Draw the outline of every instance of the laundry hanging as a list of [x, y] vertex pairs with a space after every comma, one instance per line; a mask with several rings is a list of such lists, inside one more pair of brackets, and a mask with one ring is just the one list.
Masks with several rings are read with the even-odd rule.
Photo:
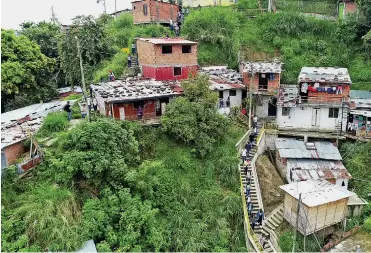
[[307, 83], [303, 83], [301, 88], [301, 92], [306, 93], [307, 93], [308, 88], [308, 84]]

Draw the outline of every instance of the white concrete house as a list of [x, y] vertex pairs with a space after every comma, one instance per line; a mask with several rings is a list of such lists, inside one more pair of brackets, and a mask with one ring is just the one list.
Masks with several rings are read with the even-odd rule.
[[303, 67], [298, 79], [298, 85], [281, 85], [278, 97], [277, 106], [277, 124], [280, 130], [290, 130], [317, 131], [345, 133], [349, 108], [348, 104], [349, 100], [349, 94], [351, 82], [347, 68], [307, 67]]

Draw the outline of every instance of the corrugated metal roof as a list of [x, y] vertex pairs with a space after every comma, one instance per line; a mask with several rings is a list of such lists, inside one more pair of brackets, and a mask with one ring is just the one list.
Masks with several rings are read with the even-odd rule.
[[273, 61], [269, 62], [243, 62], [244, 66], [243, 71], [245, 72], [249, 72], [253, 71], [255, 73], [281, 73], [282, 69], [282, 62], [278, 61]]
[[308, 150], [306, 146], [304, 141], [297, 140], [288, 138], [277, 138], [275, 143], [281, 158], [309, 158], [314, 159], [337, 160], [342, 160], [340, 153], [336, 147], [330, 142], [319, 141], [313, 142], [316, 148], [315, 150]]
[[159, 45], [166, 44], [170, 44], [168, 45], [175, 44], [199, 44], [196, 42], [180, 38], [138, 38], [138, 40], [145, 41], [154, 44], [161, 44]]
[[322, 181], [310, 180], [308, 181], [296, 182], [280, 186], [280, 188], [290, 195], [298, 200], [300, 192], [302, 195], [302, 203], [310, 207], [317, 206], [332, 202], [349, 197], [356, 194], [352, 192], [344, 189], [339, 189], [339, 188], [324, 180]]
[[316, 82], [337, 83], [351, 83], [351, 80], [347, 68], [324, 67], [303, 67], [301, 70], [298, 80], [300, 82], [305, 82], [309, 81]]
[[348, 179], [352, 177], [341, 161], [320, 160], [304, 159], [287, 159], [287, 169], [291, 171], [292, 179], [294, 181], [316, 180], [323, 179], [329, 180], [330, 179]]
[[350, 90], [350, 98], [353, 99], [371, 99], [371, 91], [363, 90]]
[[239, 73], [234, 70], [226, 68], [228, 67], [226, 66], [211, 66], [209, 67], [204, 67], [198, 72], [202, 73], [207, 74], [209, 75], [210, 87], [211, 90], [220, 90], [241, 89], [245, 89], [245, 87], [242, 83], [242, 77]]

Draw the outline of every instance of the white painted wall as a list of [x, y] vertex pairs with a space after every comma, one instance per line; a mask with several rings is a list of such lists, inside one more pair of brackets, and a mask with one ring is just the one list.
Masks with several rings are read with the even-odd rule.
[[261, 105], [256, 105], [255, 108], [255, 113], [258, 117], [259, 118], [267, 118], [268, 116], [268, 106], [269, 98], [267, 98], [265, 99], [264, 97], [260, 96], [261, 97], [257, 99], [261, 99], [263, 101], [260, 101]]
[[[316, 131], [319, 130], [335, 131], [335, 127], [341, 119], [342, 115], [342, 108], [339, 108], [338, 118], [329, 118], [329, 107], [315, 107], [319, 109], [317, 116], [317, 123], [314, 127], [313, 124], [314, 123], [313, 119], [315, 111], [315, 108], [307, 106], [302, 106], [304, 107], [299, 106], [290, 108], [290, 112], [289, 116], [282, 116], [282, 107], [278, 105], [277, 112], [277, 123], [279, 128], [299, 128]], [[343, 131], [346, 131], [347, 117], [343, 116]]]
[[230, 96], [230, 90], [224, 90], [223, 93], [224, 106], [226, 106], [226, 104], [225, 104], [229, 96], [230, 98], [230, 105], [231, 107], [236, 106], [241, 106], [242, 104], [242, 90], [238, 89], [236, 91], [236, 96]]

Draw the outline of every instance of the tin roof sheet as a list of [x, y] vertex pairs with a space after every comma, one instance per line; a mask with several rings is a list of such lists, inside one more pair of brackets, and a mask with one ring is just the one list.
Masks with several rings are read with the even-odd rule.
[[339, 189], [339, 188], [324, 180], [322, 181], [312, 180], [307, 181], [296, 182], [280, 186], [281, 189], [296, 199], [298, 199], [300, 193], [302, 194], [301, 198], [303, 203], [308, 206], [311, 207], [317, 206], [332, 202], [353, 196], [356, 193], [343, 189]]
[[287, 138], [277, 138], [275, 142], [278, 151], [281, 158], [309, 158], [314, 159], [337, 160], [343, 160], [338, 150], [331, 142], [319, 141], [312, 142], [314, 145], [315, 149], [307, 149], [306, 143], [303, 141]]
[[301, 82], [306, 82], [310, 81], [315, 82], [338, 83], [349, 83], [350, 85], [351, 81], [350, 76], [348, 71], [347, 68], [325, 67], [303, 67], [299, 75], [298, 81]]
[[350, 98], [353, 99], [371, 99], [371, 89], [370, 91], [364, 90], [350, 90]]
[[245, 87], [242, 83], [242, 77], [239, 73], [234, 70], [226, 68], [228, 67], [226, 66], [211, 66], [209, 67], [204, 67], [198, 72], [202, 73], [207, 74], [209, 75], [210, 87], [211, 90], [222, 90], [241, 89], [245, 89]]
[[157, 44], [162, 45], [167, 44], [171, 45], [172, 44], [199, 44], [196, 42], [180, 38], [137, 38], [137, 40], [145, 41], [153, 44]]
[[249, 72], [253, 71], [255, 73], [281, 73], [283, 64], [279, 61], [275, 61], [267, 62], [269, 61], [265, 61], [263, 62], [243, 62], [244, 65], [243, 72]]
[[324, 179], [328, 180], [331, 179], [348, 179], [352, 177], [341, 161], [320, 160], [304, 159], [287, 159], [287, 169], [291, 171], [293, 181], [317, 180]]

